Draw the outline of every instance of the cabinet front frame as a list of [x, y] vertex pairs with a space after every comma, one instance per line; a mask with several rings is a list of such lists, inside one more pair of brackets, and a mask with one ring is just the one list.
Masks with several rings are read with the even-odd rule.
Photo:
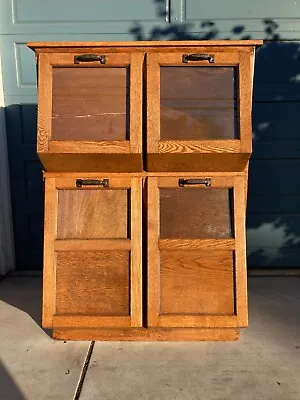
[[[189, 61], [187, 64], [182, 62], [183, 51], [176, 50], [174, 53], [159, 53], [147, 54], [147, 152], [152, 154], [179, 153], [189, 154], [194, 153], [246, 153], [250, 154], [252, 149], [252, 127], [251, 114], [254, 50], [250, 50], [246, 52], [237, 51], [225, 52], [208, 48], [191, 48], [188, 53], [213, 53], [215, 58], [213, 64], [206, 61]], [[239, 135], [239, 139], [217, 140], [160, 140], [160, 66], [178, 66], [187, 68], [200, 67], [237, 67], [237, 103], [238, 105], [237, 116]]]
[[[241, 176], [211, 176], [212, 188], [224, 188], [233, 189], [233, 210], [234, 238], [226, 239], [160, 239], [160, 211], [159, 188], [178, 188], [178, 178], [190, 178], [180, 174], [177, 177], [149, 177], [147, 181], [148, 215], [148, 325], [152, 327], [193, 327], [212, 328], [225, 327], [230, 328], [247, 326], [248, 322], [247, 305], [247, 286], [246, 263], [245, 217], [246, 205], [245, 178]], [[172, 315], [160, 314], [160, 301], [161, 297], [160, 280], [160, 250], [179, 250], [185, 252], [202, 249], [207, 250], [234, 250], [234, 315], [188, 315], [182, 314]], [[196, 178], [207, 178], [210, 174], [200, 175]], [[194, 185], [194, 191], [201, 185]]]
[[[76, 177], [55, 178], [45, 175], [45, 214], [44, 237], [44, 259], [43, 282], [43, 311], [42, 316], [43, 326], [47, 328], [68, 328], [77, 327], [86, 328], [115, 327], [142, 327], [142, 322], [142, 204], [142, 179], [137, 177], [119, 178], [99, 175], [99, 179], [109, 178], [109, 189], [97, 187], [90, 187], [76, 188]], [[130, 316], [68, 315], [56, 315], [56, 253], [60, 251], [76, 251], [114, 251], [127, 250], [130, 254], [129, 290]], [[56, 239], [58, 210], [58, 193], [60, 189], [79, 190], [99, 190], [130, 189], [130, 227], [131, 235], [130, 239], [98, 239], [94, 240], [74, 239], [61, 240]], [[91, 179], [89, 175], [80, 174], [77, 178], [86, 179]]]
[[[138, 53], [111, 53], [105, 52], [107, 63], [101, 65], [99, 61], [74, 64], [74, 54], [66, 53], [40, 53], [38, 57], [38, 131], [37, 152], [42, 153], [46, 152], [53, 153], [117, 153], [142, 153], [142, 71], [144, 58], [144, 54]], [[93, 141], [80, 140], [60, 141], [51, 139], [52, 121], [52, 84], [53, 68], [61, 68], [67, 67], [74, 68], [92, 68], [130, 67], [130, 102], [129, 117], [129, 140], [117, 140], [111, 141], [107, 140]], [[92, 50], [91, 53], [97, 54], [101, 53], [101, 50]], [[76, 55], [85, 54], [82, 50]]]

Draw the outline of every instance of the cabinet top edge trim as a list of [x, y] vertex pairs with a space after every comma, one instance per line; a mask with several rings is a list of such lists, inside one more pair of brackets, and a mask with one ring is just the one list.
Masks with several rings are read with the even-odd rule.
[[263, 40], [240, 40], [236, 41], [232, 40], [208, 40], [200, 41], [197, 40], [193, 41], [136, 41], [120, 42], [116, 41], [112, 42], [28, 42], [27, 45], [30, 48], [34, 50], [49, 48], [72, 48], [76, 47], [80, 48], [89, 47], [171, 47], [202, 46], [249, 46], [247, 47], [259, 46], [263, 44]]

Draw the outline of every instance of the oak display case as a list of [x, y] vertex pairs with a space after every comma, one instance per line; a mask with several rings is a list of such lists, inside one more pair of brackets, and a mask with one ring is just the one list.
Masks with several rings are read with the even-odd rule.
[[262, 41], [192, 41], [187, 42], [63, 43], [29, 43], [37, 54], [39, 76], [38, 133], [37, 151], [45, 169], [45, 212], [43, 302], [43, 326], [52, 329], [56, 339], [106, 340], [237, 340], [240, 328], [248, 325], [247, 300], [245, 223], [249, 156], [251, 152], [251, 106], [255, 48]]

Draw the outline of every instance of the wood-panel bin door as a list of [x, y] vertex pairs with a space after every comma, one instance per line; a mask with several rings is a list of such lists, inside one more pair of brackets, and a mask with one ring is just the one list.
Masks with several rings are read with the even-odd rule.
[[253, 57], [251, 49], [240, 51], [216, 51], [212, 48], [194, 48], [187, 51], [165, 54], [160, 53], [147, 55], [147, 141], [148, 167], [149, 171], [233, 171], [243, 170], [251, 152], [251, 116]]
[[148, 315], [148, 326], [175, 327], [235, 327], [247, 325], [246, 267], [245, 262], [245, 199], [243, 177], [184, 177], [172, 177], [148, 178]]
[[142, 326], [141, 251], [141, 196], [142, 186], [140, 178], [121, 178], [81, 176], [77, 178], [46, 178], [44, 272], [43, 326], [48, 327], [60, 328], [135, 327]]
[[[143, 54], [137, 54], [108, 53], [100, 50], [83, 55], [82, 50], [77, 53], [40, 53], [39, 58], [39, 80], [38, 84], [39, 94], [38, 119], [38, 152], [46, 169], [50, 171], [125, 171], [129, 168], [132, 172], [141, 170], [142, 134], [141, 120], [142, 116], [142, 74]], [[93, 153], [92, 157], [86, 157], [87, 153]]]

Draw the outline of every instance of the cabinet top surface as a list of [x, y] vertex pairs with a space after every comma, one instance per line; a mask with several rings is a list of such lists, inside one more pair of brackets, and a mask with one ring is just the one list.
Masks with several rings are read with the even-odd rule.
[[247, 46], [251, 47], [255, 46], [259, 46], [263, 44], [263, 40], [241, 40], [237, 41], [229, 40], [211, 40], [201, 41], [196, 40], [192, 41], [143, 41], [121, 42], [116, 41], [112, 42], [30, 42], [26, 44], [33, 50], [45, 48], [80, 48], [91, 47], [95, 48], [100, 47], [137, 47], [135, 48], [144, 47], [154, 47], [158, 48], [169, 47], [185, 47], [190, 46], [194, 47], [201, 46]]

